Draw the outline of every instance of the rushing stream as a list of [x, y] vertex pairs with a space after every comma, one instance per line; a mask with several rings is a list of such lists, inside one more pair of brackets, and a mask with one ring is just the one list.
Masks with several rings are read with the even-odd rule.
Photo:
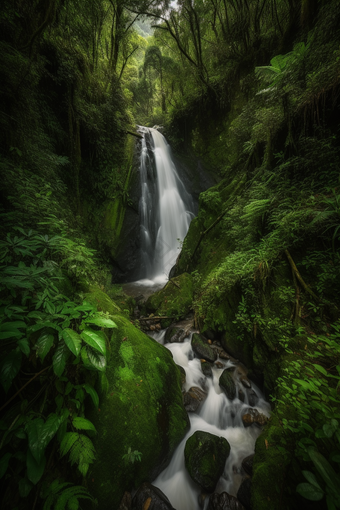
[[[206, 400], [202, 403], [197, 413], [189, 413], [191, 428], [176, 450], [168, 467], [152, 483], [162, 490], [176, 510], [196, 510], [200, 508], [198, 498], [201, 491], [200, 487], [192, 481], [186, 470], [184, 462], [184, 450], [187, 439], [198, 430], [203, 431], [226, 438], [231, 446], [231, 450], [225, 466], [224, 472], [216, 486], [215, 493], [227, 492], [235, 497], [242, 479], [241, 464], [243, 459], [254, 452], [255, 442], [262, 429], [255, 426], [243, 427], [242, 416], [249, 405], [247, 394], [244, 403], [237, 398], [232, 401], [228, 399], [219, 386], [219, 378], [225, 368], [234, 365], [231, 361], [217, 358], [224, 368], [213, 367], [213, 379], [205, 377], [202, 372], [200, 360], [194, 356], [191, 346], [191, 336], [182, 343], [169, 343], [164, 345], [172, 352], [175, 363], [183, 367], [186, 373], [185, 391], [194, 386], [200, 388], [208, 393]], [[260, 390], [252, 383], [253, 388], [259, 398], [255, 407], [260, 412], [269, 416], [270, 406], [265, 400]], [[165, 333], [164, 331], [152, 335], [159, 343], [163, 343]], [[242, 389], [241, 383], [236, 380], [236, 385]], [[207, 498], [204, 508], [209, 504]]]

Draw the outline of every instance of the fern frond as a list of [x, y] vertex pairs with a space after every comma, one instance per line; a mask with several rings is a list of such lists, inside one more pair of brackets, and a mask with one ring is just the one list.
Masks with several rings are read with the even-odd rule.
[[79, 506], [78, 499], [88, 499], [92, 500], [93, 499], [89, 492], [85, 488], [81, 486], [77, 485], [78, 486], [73, 486], [66, 489], [61, 493], [57, 500], [54, 510], [64, 510], [67, 504], [69, 510], [77, 510]]
[[63, 456], [67, 454], [79, 437], [79, 434], [74, 432], [67, 432], [63, 438], [61, 442], [60, 449], [62, 457]]

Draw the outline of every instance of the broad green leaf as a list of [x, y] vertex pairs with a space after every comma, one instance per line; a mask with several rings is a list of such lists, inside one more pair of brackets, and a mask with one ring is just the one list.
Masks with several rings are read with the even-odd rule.
[[69, 350], [64, 341], [60, 340], [56, 350], [53, 356], [53, 370], [55, 374], [59, 377], [61, 377], [66, 365], [67, 358], [69, 354]]
[[85, 418], [79, 417], [77, 417], [72, 420], [73, 427], [74, 426], [76, 429], [81, 430], [88, 430], [92, 431], [97, 432], [95, 427], [91, 421]]
[[296, 491], [305, 498], [312, 501], [318, 501], [322, 499], [324, 495], [324, 494], [323, 490], [311, 484], [307, 483], [301, 483], [297, 486]]
[[21, 339], [17, 341], [17, 345], [18, 345], [22, 353], [26, 355], [27, 356], [29, 356], [30, 352], [30, 348], [29, 343], [27, 339]]
[[89, 363], [96, 369], [99, 371], [104, 372], [106, 369], [106, 357], [99, 353], [99, 352], [95, 351], [88, 346], [87, 349], [87, 355]]
[[29, 448], [27, 451], [26, 463], [27, 471], [27, 476], [30, 481], [35, 485], [38, 483], [42, 476], [43, 475], [46, 463], [46, 459], [44, 455], [39, 463], [37, 462], [35, 458], [33, 456]]
[[324, 367], [320, 366], [322, 365], [317, 364], [313, 364], [314, 367], [320, 372], [324, 375], [327, 376], [328, 374]]
[[20, 328], [22, 328], [26, 329], [27, 326], [25, 322], [23, 321], [14, 321], [12, 322], [5, 322], [0, 325], [0, 331], [10, 331], [15, 330], [15, 331]]
[[18, 485], [20, 497], [22, 498], [26, 498], [29, 494], [31, 490], [33, 487], [32, 483], [25, 477], [26, 478], [21, 478]]
[[331, 465], [329, 463], [321, 453], [312, 447], [308, 447], [308, 453], [315, 467], [327, 485], [335, 494], [339, 494], [340, 499], [339, 479]]
[[94, 349], [101, 353], [101, 354], [105, 356], [106, 354], [106, 344], [105, 337], [99, 332], [95, 332], [89, 329], [85, 329], [81, 334], [81, 338], [89, 345]]
[[6, 331], [0, 332], [0, 340], [3, 340], [11, 338], [22, 337], [23, 335], [23, 333], [18, 330], [14, 330], [10, 331]]
[[84, 387], [85, 391], [91, 396], [93, 403], [96, 408], [98, 408], [99, 404], [99, 398], [98, 394], [94, 388], [91, 385], [87, 383], [85, 383], [83, 387]]
[[93, 318], [88, 318], [83, 321], [83, 322], [93, 324], [101, 327], [108, 328], [117, 328], [117, 325], [110, 319], [103, 317], [95, 317]]
[[59, 427], [61, 420], [58, 416], [53, 413], [48, 416], [46, 423], [40, 418], [38, 418], [27, 423], [26, 428], [28, 436], [28, 440], [29, 448], [33, 456], [39, 465], [44, 454], [46, 447], [50, 441], [56, 433]]
[[81, 337], [78, 333], [71, 329], [68, 329], [68, 328], [63, 330], [62, 335], [65, 342], [67, 346], [74, 355], [76, 356], [80, 353], [81, 347]]
[[10, 453], [6, 453], [0, 460], [0, 479], [4, 476], [7, 470], [10, 458], [12, 457], [12, 454]]
[[322, 490], [316, 479], [315, 475], [312, 472], [304, 470], [302, 473], [308, 482], [313, 485], [317, 488], [321, 490]]
[[35, 348], [37, 352], [37, 354], [40, 358], [43, 363], [44, 359], [50, 350], [53, 344], [54, 340], [54, 335], [47, 331], [44, 331], [40, 336], [35, 345]]
[[303, 388], [309, 390], [311, 390], [312, 389], [311, 384], [307, 381], [299, 379], [292, 379], [296, 382], [299, 383], [302, 387]]
[[335, 427], [334, 421], [336, 421], [337, 420], [333, 420], [329, 423], [327, 423], [323, 425], [323, 431], [326, 437], [331, 438], [336, 430], [338, 429], [337, 424]]
[[30, 332], [35, 332], [41, 329], [46, 328], [51, 328], [56, 330], [60, 332], [61, 330], [61, 329], [56, 323], [48, 321], [42, 321], [44, 322], [39, 322], [32, 326], [31, 326], [28, 328]]
[[0, 377], [1, 383], [6, 393], [10, 387], [14, 378], [15, 378], [19, 371], [21, 367], [22, 355], [21, 351], [12, 350], [4, 359], [0, 366], [1, 366], [0, 373]]

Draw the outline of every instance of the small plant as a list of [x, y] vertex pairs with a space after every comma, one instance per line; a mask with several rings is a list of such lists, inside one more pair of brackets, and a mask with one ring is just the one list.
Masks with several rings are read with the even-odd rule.
[[134, 451], [133, 452], [130, 446], [127, 453], [123, 455], [122, 459], [123, 459], [126, 465], [130, 464], [134, 464], [135, 461], [139, 461], [140, 463], [141, 459], [142, 453], [136, 450]]

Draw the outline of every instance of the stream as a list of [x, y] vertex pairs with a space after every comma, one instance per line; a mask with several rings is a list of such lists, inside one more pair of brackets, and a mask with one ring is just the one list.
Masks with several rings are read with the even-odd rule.
[[[208, 496], [203, 504], [199, 504], [201, 489], [190, 477], [185, 467], [184, 450], [187, 439], [196, 431], [203, 431], [226, 438], [231, 447], [224, 469], [215, 489], [217, 493], [227, 492], [235, 497], [244, 475], [241, 464], [243, 459], [254, 452], [255, 442], [261, 431], [260, 427], [256, 425], [245, 427], [241, 418], [250, 406], [266, 416], [270, 415], [270, 406], [257, 386], [251, 381], [251, 387], [257, 396], [256, 402], [249, 403], [249, 394], [242, 385], [239, 375], [234, 376], [237, 392], [242, 388], [243, 402], [237, 397], [230, 401], [219, 385], [219, 378], [225, 369], [238, 364], [237, 360], [232, 361], [218, 357], [212, 369], [212, 377], [206, 377], [202, 372], [200, 359], [196, 358], [191, 345], [192, 331], [182, 343], [164, 343], [166, 329], [149, 335], [172, 352], [174, 362], [185, 369], [186, 379], [183, 390], [187, 391], [193, 387], [199, 388], [208, 394], [196, 412], [188, 412], [191, 426], [189, 431], [177, 448], [169, 465], [152, 483], [164, 493], [176, 510], [193, 510], [206, 509], [209, 501]], [[135, 297], [140, 292], [146, 298], [160, 288], [168, 281], [169, 273], [179, 254], [179, 245], [187, 233], [191, 220], [194, 216], [194, 203], [178, 175], [171, 156], [171, 150], [162, 134], [155, 129], [139, 127], [139, 132], [144, 134], [140, 159], [141, 196], [140, 203], [141, 231], [141, 257], [140, 280], [124, 285], [124, 292]]]

